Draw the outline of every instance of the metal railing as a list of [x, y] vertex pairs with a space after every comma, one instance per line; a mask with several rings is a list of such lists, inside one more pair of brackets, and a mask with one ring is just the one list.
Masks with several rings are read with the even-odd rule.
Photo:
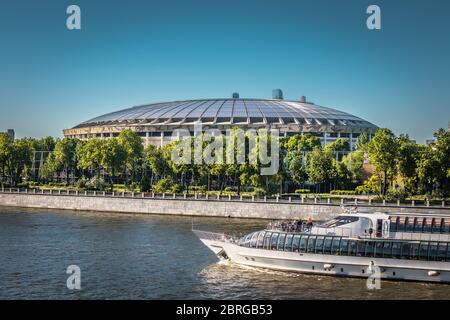
[[229, 241], [232, 240], [223, 233], [218, 233], [207, 231], [205, 231], [193, 229], [191, 230], [197, 235], [199, 239], [214, 241]]
[[450, 234], [432, 233], [419, 233], [399, 232], [391, 232], [390, 234], [390, 238], [398, 240], [420, 241], [443, 242], [450, 242]]
[[168, 199], [210, 201], [214, 200], [221, 201], [258, 202], [293, 204], [312, 204], [338, 206], [369, 207], [398, 207], [441, 208], [450, 209], [450, 201], [431, 201], [427, 200], [423, 201], [412, 200], [408, 201], [398, 201], [391, 203], [385, 201], [363, 200], [356, 198], [326, 198], [297, 196], [284, 197], [276, 196], [272, 197], [264, 196], [259, 197], [242, 195], [238, 196], [230, 195], [213, 195], [205, 193], [164, 193], [142, 192], [121, 192], [82, 190], [56, 189], [32, 188], [34, 189], [16, 188], [1, 188], [0, 193], [42, 194], [46, 195], [79, 196], [114, 197], [139, 198]]

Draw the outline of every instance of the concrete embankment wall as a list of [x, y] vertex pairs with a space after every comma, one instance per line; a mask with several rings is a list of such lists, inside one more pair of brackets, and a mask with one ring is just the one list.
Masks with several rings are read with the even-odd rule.
[[[242, 201], [216, 200], [167, 199], [85, 196], [26, 194], [0, 193], [0, 206], [73, 210], [108, 212], [154, 214], [186, 215], [197, 216], [226, 217], [277, 219], [291, 219], [300, 218], [304, 219], [310, 216], [316, 220], [325, 220], [343, 211], [338, 204], [310, 204]], [[358, 211], [365, 212], [412, 213], [445, 215], [450, 214], [450, 208], [378, 206], [358, 206]]]

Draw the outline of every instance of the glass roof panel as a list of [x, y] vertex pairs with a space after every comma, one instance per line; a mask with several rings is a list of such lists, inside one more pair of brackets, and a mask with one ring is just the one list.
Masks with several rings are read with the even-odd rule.
[[210, 101], [206, 101], [206, 103], [200, 104], [195, 108], [190, 110], [190, 112], [188, 115], [189, 118], [198, 118], [202, 116], [202, 115], [205, 116], [205, 111], [207, 111], [210, 107], [219, 102], [216, 100], [212, 100]]
[[245, 101], [245, 105], [247, 109], [249, 118], [250, 117], [263, 117], [263, 114], [262, 114], [260, 109], [255, 101]]
[[231, 117], [232, 115], [234, 100], [227, 100], [222, 106], [219, 111], [217, 116], [220, 117]]
[[238, 100], [236, 101], [235, 102], [233, 112], [233, 117], [247, 117], [247, 112], [244, 104], [243, 101], [239, 100]]
[[218, 101], [214, 103], [207, 108], [202, 116], [203, 117], [214, 117], [216, 116], [218, 111], [224, 102], [224, 100], [218, 100]]
[[179, 104], [179, 102], [172, 102], [172, 103], [153, 105], [152, 104], [149, 108], [145, 108], [145, 112], [138, 116], [136, 119], [140, 120], [147, 119], [155, 119], [154, 114], [159, 111], [168, 109]]
[[138, 106], [105, 114], [84, 122], [79, 126], [87, 126], [98, 123], [108, 125], [124, 121], [131, 123], [135, 120], [139, 122], [146, 119], [152, 121], [157, 118], [165, 119], [173, 117], [180, 119], [187, 118], [191, 119], [196, 118], [228, 118], [232, 117], [239, 118], [244, 118], [251, 117], [253, 122], [258, 118], [282, 118], [285, 123], [292, 123], [297, 119], [303, 122], [306, 118], [311, 125], [318, 125], [316, 120], [323, 124], [328, 124], [332, 121], [339, 125], [345, 124], [350, 127], [355, 126], [376, 128], [376, 126], [356, 116], [334, 109], [308, 103], [302, 103], [295, 101], [280, 100], [248, 99], [221, 99], [211, 100], [205, 99], [203, 100], [198, 100], [166, 102]]

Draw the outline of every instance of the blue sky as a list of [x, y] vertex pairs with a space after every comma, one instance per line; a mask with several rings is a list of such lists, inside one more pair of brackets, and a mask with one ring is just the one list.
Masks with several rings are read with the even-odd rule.
[[[282, 88], [287, 99], [297, 99], [301, 94], [318, 104], [339, 109], [359, 116], [381, 127], [391, 128], [395, 133], [407, 133], [419, 142], [431, 137], [433, 132], [442, 127], [446, 128], [450, 117], [450, 2], [445, 0], [413, 1], [402, 0], [390, 1], [370, 0], [327, 1], [211, 0], [105, 1], [96, 0], [12, 1], [0, 2], [0, 131], [15, 128], [17, 136], [62, 136], [62, 131], [92, 117], [133, 105], [178, 99], [228, 97], [236, 90], [243, 97], [271, 98], [272, 88]], [[66, 7], [71, 4], [79, 4], [82, 12], [82, 31], [66, 30]], [[366, 28], [366, 8], [371, 4], [380, 5], [382, 14], [382, 30], [372, 32]]]

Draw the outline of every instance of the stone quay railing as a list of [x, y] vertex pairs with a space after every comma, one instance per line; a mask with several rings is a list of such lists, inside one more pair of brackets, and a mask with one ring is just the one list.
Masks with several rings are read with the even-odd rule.
[[1, 188], [0, 192], [10, 194], [47, 195], [57, 196], [102, 197], [152, 199], [182, 200], [213, 201], [254, 202], [289, 204], [296, 204], [344, 206], [353, 206], [378, 207], [382, 206], [389, 207], [397, 207], [406, 208], [411, 207], [440, 209], [438, 208], [450, 209], [450, 201], [435, 201], [425, 200], [419, 201], [415, 200], [390, 202], [383, 200], [378, 200], [355, 198], [329, 198], [298, 196], [277, 196], [269, 197], [265, 196], [261, 197], [251, 196], [213, 195], [209, 195], [205, 193], [196, 193], [192, 194], [184, 193], [180, 194], [174, 193], [133, 192], [86, 191], [62, 189], [51, 189], [35, 188], [31, 189], [19, 188]]

